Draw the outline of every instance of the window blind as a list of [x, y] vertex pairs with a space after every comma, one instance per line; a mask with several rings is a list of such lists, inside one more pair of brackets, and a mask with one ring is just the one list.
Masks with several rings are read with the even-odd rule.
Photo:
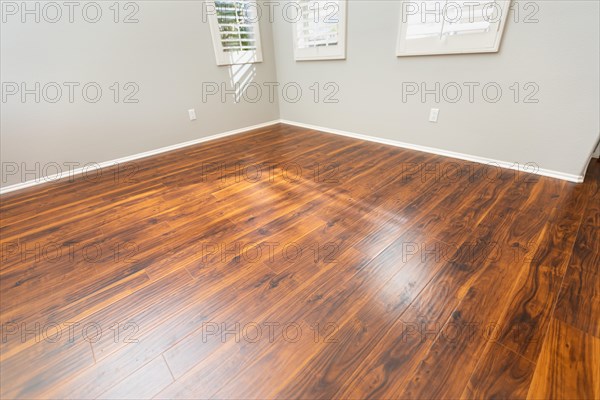
[[217, 64], [222, 65], [246, 64], [262, 61], [262, 54], [258, 19], [258, 8], [256, 0], [216, 0], [207, 2], [209, 20]]
[[346, 0], [296, 0], [295, 2], [299, 15], [294, 26], [294, 47], [296, 60], [317, 60], [340, 59], [345, 58], [345, 36]]
[[401, 16], [396, 55], [401, 56], [440, 54], [452, 54], [490, 52], [498, 52], [502, 34], [508, 15], [510, 0], [403, 0], [401, 4]]
[[339, 10], [339, 1], [300, 0], [299, 3], [301, 11], [301, 21], [297, 33], [298, 48], [307, 48], [321, 46], [334, 46], [338, 44], [338, 30], [339, 20], [335, 15], [337, 10]]
[[479, 33], [490, 31], [491, 23], [496, 18], [494, 14], [498, 10], [494, 7], [495, 0], [480, 0], [476, 1], [470, 0], [463, 1], [459, 0], [427, 0], [420, 3], [421, 8], [418, 13], [408, 16], [407, 21], [408, 25], [406, 35], [406, 39], [414, 39], [437, 36], [443, 39], [444, 36], [460, 34]]
[[227, 52], [254, 51], [257, 49], [257, 40], [254, 26], [255, 24], [251, 19], [249, 13], [251, 9], [249, 6], [250, 0], [216, 0], [215, 5], [217, 17], [220, 39], [223, 50]]

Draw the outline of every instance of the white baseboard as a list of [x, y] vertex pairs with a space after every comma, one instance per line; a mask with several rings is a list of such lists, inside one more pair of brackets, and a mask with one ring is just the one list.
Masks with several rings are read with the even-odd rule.
[[[197, 139], [132, 155], [113, 160], [93, 164], [83, 168], [79, 168], [69, 172], [69, 177], [77, 176], [84, 172], [88, 173], [94, 170], [110, 167], [119, 164], [128, 162], [174, 150], [225, 137], [273, 125], [279, 123], [279, 119], [267, 122], [229, 131]], [[61, 174], [55, 174], [24, 182], [0, 188], [0, 195], [12, 192], [45, 183], [59, 181], [61, 177], [65, 177]]]
[[[96, 169], [106, 168], [116, 164], [128, 162], [209, 141], [281, 123], [344, 136], [362, 140], [384, 144], [463, 160], [492, 165], [515, 170], [519, 170], [520, 164], [503, 161], [418, 145], [382, 138], [335, 129], [297, 122], [284, 119], [280, 119], [229, 131], [177, 144], [104, 162], [83, 168], [79, 168], [71, 171], [69, 176], [75, 176], [84, 172], [88, 173]], [[48, 182], [56, 181], [62, 177], [58, 174], [24, 182], [0, 188], [0, 195], [12, 192]], [[540, 168], [533, 173], [540, 175], [578, 183], [582, 183], [585, 177]]]
[[[344, 136], [362, 140], [384, 144], [444, 156], [468, 161], [497, 166], [509, 169], [518, 170], [523, 166], [521, 164], [470, 155], [451, 151], [413, 144], [351, 132], [308, 124], [282, 119], [281, 123]], [[579, 183], [583, 182], [585, 175], [576, 175], [539, 168], [535, 171], [528, 171], [521, 170], [523, 172], [529, 172], [548, 177]]]
[[593, 158], [599, 158], [600, 156], [600, 139], [599, 137], [598, 144], [594, 150], [592, 152], [589, 157], [584, 169], [584, 173], [588, 170], [589, 166], [592, 161]]

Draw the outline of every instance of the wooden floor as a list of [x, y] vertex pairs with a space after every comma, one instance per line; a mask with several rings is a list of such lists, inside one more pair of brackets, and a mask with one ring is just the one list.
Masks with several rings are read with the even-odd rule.
[[583, 185], [282, 125], [274, 126], [171, 152], [65, 182], [35, 187], [1, 197], [1, 398], [256, 398], [413, 398], [540, 398], [599, 399], [600, 387], [600, 164], [593, 160]]

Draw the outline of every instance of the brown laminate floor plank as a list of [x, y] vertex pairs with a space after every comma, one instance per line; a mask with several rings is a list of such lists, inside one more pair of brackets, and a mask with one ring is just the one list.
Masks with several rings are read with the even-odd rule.
[[[600, 164], [591, 162], [583, 185], [279, 124], [103, 169], [100, 174], [88, 174], [11, 193], [0, 197], [2, 261], [0, 268], [0, 307], [3, 339], [0, 348], [1, 398], [525, 398], [599, 398], [600, 228]], [[52, 258], [55, 249], [76, 251]]]
[[599, 388], [600, 390], [600, 339], [585, 333], [554, 318], [550, 324], [548, 333], [541, 351], [527, 396], [530, 399], [596, 399], [600, 397]]

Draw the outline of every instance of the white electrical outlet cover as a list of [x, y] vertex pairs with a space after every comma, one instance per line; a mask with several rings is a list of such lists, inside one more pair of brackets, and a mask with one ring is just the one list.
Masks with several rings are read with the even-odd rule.
[[432, 122], [437, 122], [439, 113], [439, 109], [437, 108], [432, 108], [430, 111], [429, 117], [429, 121]]

